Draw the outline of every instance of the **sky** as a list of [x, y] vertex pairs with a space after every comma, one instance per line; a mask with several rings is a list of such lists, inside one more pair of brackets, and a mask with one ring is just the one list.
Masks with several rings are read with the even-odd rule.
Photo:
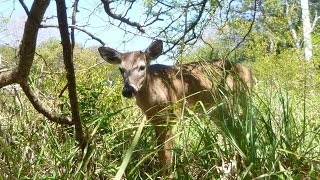
[[[125, 34], [125, 32], [114, 26], [119, 26], [119, 21], [113, 21], [114, 25], [110, 25], [108, 16], [104, 11], [100, 0], [94, 0], [90, 1], [79, 1], [79, 12], [77, 14], [77, 25], [88, 31], [106, 43], [106, 46], [122, 51], [143, 50], [153, 41], [149, 38], [145, 38], [141, 36], [135, 36], [129, 33]], [[5, 23], [5, 27], [0, 28], [0, 44], [9, 44], [12, 46], [18, 47], [23, 34], [24, 24], [27, 18], [27, 16], [24, 10], [18, 0], [0, 0], [0, 16], [7, 19], [9, 23]], [[97, 46], [101, 46], [101, 44], [84, 33], [76, 30], [75, 32], [76, 43], [80, 44], [84, 47]], [[38, 44], [51, 38], [59, 39], [59, 32], [57, 28], [47, 28], [43, 29], [40, 29], [38, 37]], [[128, 15], [132, 21], [140, 22], [141, 19], [136, 12], [141, 12], [143, 7], [142, 4], [134, 6]], [[51, 1], [44, 17], [49, 17], [56, 16], [56, 6], [55, 1]], [[57, 25], [57, 18], [52, 19], [48, 18], [43, 24], [52, 25]], [[67, 5], [67, 13], [70, 18], [72, 11], [72, 1], [66, 1]], [[161, 56], [156, 63], [170, 64], [173, 62]], [[33, 1], [29, 0], [24, 0], [29, 10]], [[120, 8], [116, 7], [116, 12], [121, 12]], [[128, 26], [127, 26], [127, 30], [135, 30]], [[129, 41], [125, 43], [124, 41]]]

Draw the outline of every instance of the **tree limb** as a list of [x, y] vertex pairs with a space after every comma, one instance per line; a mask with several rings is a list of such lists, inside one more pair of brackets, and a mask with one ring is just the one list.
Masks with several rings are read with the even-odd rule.
[[3, 87], [17, 82], [17, 69], [10, 69], [6, 70], [3, 71], [2, 69], [0, 72], [0, 88], [2, 88]]
[[57, 10], [57, 12], [59, 27], [60, 34], [63, 48], [63, 58], [65, 66], [66, 74], [66, 76], [68, 83], [69, 98], [71, 107], [72, 120], [75, 126], [76, 139], [79, 143], [82, 150], [86, 147], [87, 143], [88, 143], [83, 133], [80, 116], [80, 112], [79, 109], [76, 88], [76, 82], [74, 70], [74, 66], [72, 61], [73, 57], [73, 54], [70, 40], [69, 35], [67, 17], [66, 9], [66, 5], [64, 0], [56, 0]]
[[257, 0], [254, 0], [254, 5], [253, 20], [251, 22], [250, 26], [247, 32], [244, 36], [238, 44], [237, 42], [237, 45], [226, 55], [225, 59], [236, 49], [243, 43], [252, 30], [253, 28], [254, 23], [255, 23], [257, 7]]
[[[26, 9], [26, 13], [28, 14], [28, 18], [25, 24], [25, 27], [19, 53], [20, 57], [18, 67], [13, 69], [4, 71], [0, 71], [0, 88], [7, 85], [15, 83], [19, 83], [22, 89], [29, 100], [36, 110], [50, 120], [57, 123], [61, 124], [74, 125], [70, 118], [58, 115], [52, 113], [40, 103], [40, 101], [34, 94], [30, 87], [27, 83], [27, 78], [29, 75], [30, 69], [33, 63], [36, 45], [38, 31], [44, 14], [51, 0], [39, 0], [34, 2], [30, 12]], [[20, 2], [24, 8], [26, 8], [22, 0]]]
[[145, 31], [139, 23], [130, 21], [129, 18], [126, 18], [120, 15], [115, 14], [111, 12], [110, 5], [110, 1], [108, 0], [101, 0], [102, 4], [103, 2], [105, 12], [112, 18], [120, 21], [129, 25], [137, 28], [141, 33], [145, 33]]
[[[156, 22], [157, 21], [162, 21], [164, 20], [158, 17], [163, 13], [161, 12], [162, 8], [160, 8], [156, 16], [152, 21], [147, 23], [148, 24], [142, 25], [145, 27], [150, 25]], [[146, 19], [145, 24], [147, 21]]]
[[23, 0], [19, 0], [20, 3], [25, 11], [28, 17], [29, 15], [30, 17], [30, 13], [26, 5]]
[[43, 106], [40, 101], [33, 92], [29, 85], [28, 86], [27, 82], [21, 82], [20, 85], [23, 91], [31, 103], [37, 111], [45, 116], [49, 120], [59, 124], [69, 125], [73, 125], [71, 118], [54, 114], [48, 109]]
[[50, 2], [50, 0], [38, 0], [33, 2], [33, 4], [30, 11], [30, 14], [25, 24], [24, 32], [22, 41], [20, 46], [20, 50], [19, 52], [20, 58], [18, 66], [18, 73], [19, 81], [23, 81], [26, 80], [30, 72], [31, 67], [33, 63], [36, 46], [37, 38], [39, 27], [45, 12]]
[[[23, 36], [20, 47], [19, 56], [19, 63], [17, 68], [11, 70], [5, 71], [0, 72], [0, 88], [10, 84], [22, 82], [26, 80], [30, 72], [34, 57], [39, 26], [41, 22], [45, 12], [51, 0], [39, 0], [33, 2], [30, 12], [27, 10], [27, 15], [29, 13], [27, 21], [26, 20]], [[21, 2], [23, 7], [25, 6], [22, 0]]]
[[[74, 29], [76, 29], [86, 34], [92, 38], [93, 39], [97, 41], [102, 45], [104, 46], [105, 44], [103, 41], [88, 31], [80, 27], [73, 25], [69, 25], [69, 28]], [[41, 28], [59, 28], [59, 26], [55, 25], [47, 25], [43, 24], [42, 23]]]
[[196, 19], [191, 23], [192, 24], [188, 26], [190, 27], [185, 27], [185, 29], [183, 34], [179, 39], [174, 42], [172, 46], [167, 49], [167, 50], [162, 53], [165, 54], [170, 51], [181, 42], [182, 39], [185, 44], [191, 41], [196, 38], [196, 37], [193, 32], [193, 36], [192, 37], [185, 40], [184, 39], [187, 33], [191, 32], [189, 31], [194, 31], [194, 29], [201, 19], [202, 16], [206, 5], [208, 1], [209, 0], [203, 0], [201, 4], [201, 6], [198, 14]]
[[[79, 0], [75, 0], [73, 5], [72, 20], [72, 25], [75, 26], [76, 22], [76, 15], [78, 11], [78, 4]], [[72, 49], [74, 49], [75, 44], [74, 29], [71, 29], [71, 39]]]
[[320, 15], [319, 17], [317, 14], [316, 12], [315, 15], [313, 22], [312, 21], [311, 31], [312, 33], [314, 29], [318, 20], [320, 19]]

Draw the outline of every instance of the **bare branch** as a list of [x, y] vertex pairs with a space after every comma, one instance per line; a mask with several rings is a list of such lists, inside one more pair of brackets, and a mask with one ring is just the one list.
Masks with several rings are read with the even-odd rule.
[[247, 37], [251, 32], [254, 24], [255, 22], [256, 16], [257, 0], [254, 0], [254, 7], [253, 20], [252, 20], [249, 28], [247, 32], [239, 43], [237, 43], [237, 45], [226, 55], [225, 59], [236, 49], [244, 42]]
[[[130, 5], [127, 9], [123, 16], [123, 17], [127, 17], [126, 16], [129, 12], [130, 8], [131, 10], [134, 3], [136, 0], [132, 0], [130, 3]], [[120, 26], [122, 22], [121, 20], [119, 27]]]
[[[86, 34], [92, 38], [93, 39], [99, 42], [100, 44], [104, 46], [106, 44], [103, 41], [88, 31], [80, 27], [74, 25], [70, 25], [69, 28], [74, 29], [76, 29]], [[59, 26], [55, 25], [47, 25], [43, 24], [42, 23], [41, 28], [59, 28]]]
[[159, 36], [161, 34], [166, 32], [172, 25], [174, 23], [183, 16], [184, 13], [182, 13], [174, 19], [171, 19], [171, 21], [163, 30], [159, 32], [157, 36]]
[[144, 26], [145, 27], [150, 25], [156, 22], [157, 21], [162, 21], [164, 20], [158, 17], [163, 13], [161, 12], [162, 8], [160, 8], [155, 18], [150, 22], [142, 26]]
[[1, 69], [0, 72], [0, 88], [2, 88], [3, 87], [17, 82], [17, 69], [4, 69], [6, 70]]
[[176, 8], [173, 6], [163, 2], [162, 0], [158, 0], [157, 2], [171, 9]]
[[210, 54], [210, 59], [214, 58], [213, 57], [213, 52], [215, 48], [210, 44], [212, 43], [207, 42], [201, 35], [201, 39], [204, 43], [204, 44], [208, 45], [211, 49]]
[[190, 26], [185, 28], [183, 35], [177, 40], [174, 42], [172, 46], [167, 49], [167, 50], [162, 53], [165, 54], [169, 51], [170, 51], [176, 46], [180, 43], [180, 42], [182, 39], [185, 44], [191, 41], [196, 38], [195, 34], [193, 32], [193, 35], [189, 38], [186, 40], [184, 40], [184, 39], [186, 35], [187, 34], [191, 31], [195, 31], [194, 30], [196, 26], [199, 22], [200, 21], [204, 11], [206, 4], [209, 1], [207, 0], [203, 0], [201, 4], [201, 7], [198, 14], [196, 19], [192, 22]]
[[29, 85], [28, 86], [27, 82], [21, 82], [20, 85], [23, 91], [31, 103], [37, 111], [45, 116], [49, 120], [59, 124], [68, 125], [73, 125], [71, 118], [54, 114], [47, 108], [42, 105], [40, 101], [33, 92]]
[[69, 93], [69, 97], [71, 108], [72, 120], [75, 126], [76, 139], [79, 143], [82, 150], [86, 147], [87, 143], [88, 143], [83, 133], [80, 117], [79, 107], [78, 102], [76, 88], [76, 82], [74, 70], [74, 66], [72, 60], [73, 55], [72, 54], [72, 49], [70, 40], [69, 35], [67, 17], [66, 9], [66, 5], [64, 0], [56, 0], [57, 9], [57, 13], [59, 25], [59, 29], [63, 48], [63, 58], [65, 66], [68, 89]]
[[[72, 21], [72, 25], [75, 26], [76, 22], [76, 15], [78, 11], [78, 4], [79, 0], [75, 0], [73, 6]], [[71, 29], [71, 39], [72, 49], [74, 49], [75, 44], [74, 29]]]
[[91, 33], [84, 29], [77, 26], [76, 26], [70, 25], [72, 26], [68, 26], [72, 29], [76, 29], [80, 31], [85, 33], [93, 39], [97, 41], [102, 45], [105, 45], [105, 43], [100, 39]]
[[316, 10], [315, 15], [314, 20], [313, 20], [311, 28], [311, 32], [313, 32], [314, 29], [318, 20], [320, 19], [320, 16], [317, 15], [317, 11]]
[[[27, 20], [25, 24], [24, 32], [20, 47], [19, 56], [20, 54], [18, 67], [16, 69], [0, 72], [0, 88], [7, 85], [14, 83], [18, 83], [26, 80], [30, 72], [31, 67], [33, 62], [36, 46], [37, 36], [39, 28], [40, 23], [47, 8], [51, 0], [44, 0], [42, 1], [35, 1], [32, 5], [30, 13]], [[23, 1], [20, 2], [23, 4]]]
[[62, 97], [63, 93], [64, 93], [68, 86], [67, 84], [66, 84], [61, 91], [58, 96], [59, 98]]
[[115, 14], [111, 12], [110, 5], [110, 1], [108, 0], [101, 0], [101, 1], [104, 5], [105, 12], [112, 18], [120, 21], [124, 23], [137, 28], [141, 33], [145, 33], [145, 31], [146, 30], [142, 29], [142, 25], [138, 24], [140, 23], [130, 21], [129, 18], [126, 18], [120, 15]]
[[44, 14], [50, 2], [50, 0], [44, 0], [42, 1], [34, 1], [34, 2], [31, 8], [30, 15], [27, 20], [25, 24], [24, 32], [23, 37], [21, 44], [19, 53], [20, 57], [18, 68], [19, 80], [23, 80], [22, 81], [26, 80], [30, 72], [31, 67], [33, 63], [35, 53], [37, 37], [40, 24], [42, 20]]
[[19, 0], [19, 1], [26, 13], [29, 18], [30, 14], [30, 13], [26, 5], [23, 0]]

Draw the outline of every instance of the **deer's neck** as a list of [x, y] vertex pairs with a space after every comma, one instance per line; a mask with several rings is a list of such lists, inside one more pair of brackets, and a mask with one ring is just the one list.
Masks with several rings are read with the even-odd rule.
[[174, 102], [176, 98], [175, 97], [175, 91], [172, 91], [173, 87], [172, 77], [174, 76], [174, 71], [171, 67], [163, 65], [159, 65], [155, 64], [156, 65], [151, 65], [147, 70], [146, 74], [146, 78], [141, 89], [137, 92], [136, 97], [136, 102], [139, 107], [145, 112], [147, 111], [151, 108], [155, 111], [157, 110], [156, 109], [160, 108], [171, 102]]
[[149, 82], [148, 82], [150, 77], [149, 76], [149, 72], [147, 69], [146, 76], [146, 77], [144, 81], [142, 86], [135, 96], [137, 105], [144, 111], [146, 111], [148, 105], [150, 100], [149, 101], [150, 93], [150, 89], [148, 88], [149, 86]]

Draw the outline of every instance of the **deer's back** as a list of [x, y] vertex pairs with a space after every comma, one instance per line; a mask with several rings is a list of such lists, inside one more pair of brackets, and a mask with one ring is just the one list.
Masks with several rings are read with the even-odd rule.
[[[145, 111], [151, 107], [154, 107], [158, 105], [164, 106], [181, 101], [181, 103], [185, 97], [188, 105], [193, 105], [199, 101], [202, 101], [206, 106], [212, 104], [219, 100], [222, 91], [233, 91], [239, 89], [238, 85], [243, 83], [250, 88], [251, 86], [251, 73], [249, 69], [242, 65], [228, 61], [212, 60], [213, 61], [199, 62], [195, 62], [187, 64], [183, 64], [172, 66], [167, 66], [155, 64], [148, 67], [147, 83], [140, 94], [137, 98], [137, 104]], [[234, 83], [238, 81], [241, 83]]]

